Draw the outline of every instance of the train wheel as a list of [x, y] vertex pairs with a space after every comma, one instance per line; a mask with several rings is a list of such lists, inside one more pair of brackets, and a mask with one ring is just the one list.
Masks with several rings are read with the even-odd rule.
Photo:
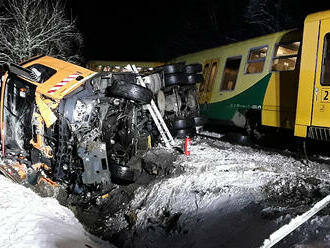
[[261, 122], [261, 117], [260, 112], [252, 111], [251, 111], [247, 113], [247, 121], [246, 126], [245, 128], [247, 133], [256, 141], [260, 140], [263, 136], [264, 135], [262, 131]]
[[110, 95], [126, 99], [135, 101], [141, 104], [146, 104], [150, 103], [153, 97], [153, 92], [148, 89], [139, 85], [122, 81], [114, 81], [112, 86], [108, 89]]
[[196, 64], [190, 64], [185, 66], [185, 73], [188, 74], [193, 74], [202, 72], [202, 64], [198, 64], [198, 63]]
[[227, 133], [224, 138], [224, 140], [228, 141], [228, 142], [244, 146], [249, 146], [254, 144], [253, 139], [250, 135], [246, 135], [241, 133]]

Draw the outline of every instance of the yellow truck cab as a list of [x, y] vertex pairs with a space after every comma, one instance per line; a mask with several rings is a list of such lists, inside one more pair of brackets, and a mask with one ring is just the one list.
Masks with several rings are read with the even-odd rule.
[[[21, 123], [20, 118], [30, 118], [32, 109], [28, 108], [34, 101], [38, 107], [39, 115], [35, 112], [33, 117], [35, 126], [35, 139], [30, 140], [32, 145], [36, 148], [43, 151], [47, 157], [51, 157], [52, 153], [50, 149], [43, 141], [43, 129], [44, 124], [49, 128], [54, 124], [57, 118], [53, 112], [53, 109], [57, 108], [61, 99], [76, 89], [96, 73], [87, 69], [78, 66], [49, 56], [39, 56], [23, 64], [24, 68], [34, 73], [31, 75], [23, 72], [19, 75], [13, 75], [8, 78], [9, 73], [5, 75], [1, 91], [1, 108], [0, 112], [1, 118], [2, 141], [17, 143], [17, 136], [19, 131], [23, 132], [19, 135], [23, 135], [25, 128]], [[7, 112], [17, 112], [17, 118], [8, 118]], [[4, 155], [6, 145], [2, 145], [3, 156]], [[12, 70], [15, 70], [15, 66], [12, 65]], [[23, 145], [16, 144], [21, 148]], [[6, 87], [7, 82], [10, 86]]]
[[[73, 191], [80, 194], [85, 188], [105, 187], [115, 180], [132, 181], [136, 180], [136, 174], [140, 167], [137, 160], [131, 161], [136, 152], [138, 140], [153, 131], [149, 116], [142, 106], [151, 102], [154, 92], [137, 84], [137, 74], [130, 72], [113, 73], [109, 72], [97, 72], [48, 56], [38, 56], [20, 65], [9, 63], [4, 67], [6, 72], [2, 78], [1, 89], [1, 106], [0, 110], [1, 124], [1, 137], [2, 159], [11, 159], [13, 165], [19, 163], [25, 173], [21, 173], [22, 177], [28, 176], [30, 170], [38, 171], [43, 170], [51, 179], [68, 183]], [[30, 163], [21, 164], [21, 158], [25, 157]]]

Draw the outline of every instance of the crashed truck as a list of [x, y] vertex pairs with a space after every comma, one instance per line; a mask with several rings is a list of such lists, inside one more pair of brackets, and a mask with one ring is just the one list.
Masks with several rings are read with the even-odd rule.
[[[184, 137], [192, 134], [196, 126], [202, 126], [195, 86], [202, 81], [201, 65], [185, 65], [181, 63], [161, 66], [139, 74], [131, 72], [97, 72], [48, 56], [38, 56], [19, 65], [8, 63], [2, 66], [1, 91], [1, 160], [0, 172], [16, 181], [25, 180], [32, 184], [44, 180], [53, 185], [60, 183], [67, 185], [72, 192], [79, 193], [92, 189], [96, 190], [112, 183], [134, 182], [143, 169], [137, 155], [160, 142], [159, 132], [146, 106], [154, 99], [160, 112], [174, 136]], [[143, 78], [146, 88], [139, 84], [138, 77]], [[193, 72], [187, 76], [185, 69]], [[190, 80], [188, 76], [196, 73]]]

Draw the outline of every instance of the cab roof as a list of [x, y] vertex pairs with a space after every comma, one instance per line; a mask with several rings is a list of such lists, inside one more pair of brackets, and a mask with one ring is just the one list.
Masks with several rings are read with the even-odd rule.
[[38, 68], [45, 68], [53, 73], [43, 82], [39, 83], [33, 81], [27, 80], [31, 83], [37, 86], [36, 91], [39, 93], [56, 100], [60, 100], [65, 96], [81, 85], [89, 78], [97, 73], [85, 68], [53, 57], [47, 56], [39, 56], [34, 59], [30, 60], [22, 65], [22, 67], [27, 68], [32, 68], [36, 69], [38, 74]]

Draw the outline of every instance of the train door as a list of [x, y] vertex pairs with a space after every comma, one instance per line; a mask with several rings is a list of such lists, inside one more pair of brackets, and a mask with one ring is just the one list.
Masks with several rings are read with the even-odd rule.
[[312, 117], [312, 125], [322, 127], [330, 127], [330, 19], [321, 20], [321, 22], [319, 37], [318, 56], [317, 61], [316, 76], [314, 86], [313, 108]]
[[204, 82], [200, 85], [199, 92], [199, 100], [200, 104], [210, 103], [212, 92], [214, 84], [218, 69], [219, 61], [219, 59], [212, 59], [210, 60], [205, 61], [204, 66], [203, 72]]

